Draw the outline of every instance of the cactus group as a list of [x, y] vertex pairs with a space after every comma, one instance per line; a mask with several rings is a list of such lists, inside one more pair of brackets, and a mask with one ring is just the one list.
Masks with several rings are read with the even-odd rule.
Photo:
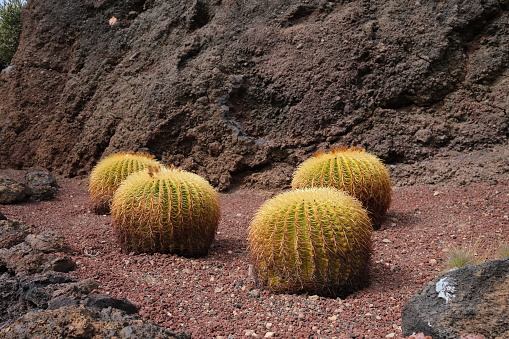
[[318, 152], [311, 158], [303, 162], [295, 171], [292, 182], [292, 189], [298, 189], [312, 187], [334, 187], [347, 192], [361, 201], [367, 210], [375, 229], [379, 227], [390, 205], [392, 192], [390, 175], [386, 167], [378, 157], [367, 152], [362, 148], [350, 147], [332, 148], [329, 153], [323, 152]]
[[151, 155], [147, 153], [129, 152], [120, 152], [109, 156], [100, 161], [93, 169], [90, 175], [89, 182], [89, 203], [94, 212], [98, 214], [104, 214], [109, 213], [112, 198], [114, 193], [121, 183], [128, 175], [146, 168], [150, 165], [159, 165], [159, 162]]
[[326, 296], [340, 296], [364, 286], [368, 281], [368, 270], [371, 247], [372, 226], [369, 217], [359, 201], [342, 191], [332, 188], [310, 188], [282, 193], [269, 200], [259, 209], [250, 226], [248, 238], [249, 246], [249, 255], [254, 268], [255, 277], [260, 284], [274, 292], [299, 293], [304, 292]]
[[150, 166], [146, 169], [132, 174], [122, 182], [114, 195], [111, 207], [111, 213], [114, 227], [120, 244], [124, 252], [171, 253], [193, 257], [205, 255], [213, 242], [220, 218], [220, 210], [218, 194], [206, 180], [195, 174], [175, 168], [166, 168], [162, 166]]

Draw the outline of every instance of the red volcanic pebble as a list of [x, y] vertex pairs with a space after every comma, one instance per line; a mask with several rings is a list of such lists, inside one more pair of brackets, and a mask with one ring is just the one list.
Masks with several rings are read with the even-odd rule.
[[[192, 332], [193, 338], [241, 338], [248, 337], [273, 338], [401, 338], [401, 310], [408, 299], [428, 282], [445, 272], [445, 259], [449, 248], [456, 246], [478, 246], [489, 259], [493, 257], [499, 243], [508, 243], [509, 208], [507, 204], [509, 192], [509, 182], [481, 183], [456, 187], [448, 186], [411, 186], [394, 188], [392, 205], [380, 230], [374, 232], [371, 277], [370, 286], [341, 300], [310, 295], [273, 294], [256, 285], [247, 256], [247, 231], [251, 220], [258, 207], [276, 192], [241, 190], [227, 194], [220, 194], [222, 216], [216, 239], [208, 255], [201, 258], [185, 258], [168, 254], [136, 255], [120, 252], [109, 215], [95, 215], [89, 210], [86, 180], [59, 178], [60, 191], [55, 200], [2, 206], [2, 213], [10, 219], [22, 220], [37, 232], [50, 229], [62, 232], [71, 248], [70, 254], [78, 264], [77, 278], [95, 278], [102, 285], [96, 292], [130, 300], [140, 307], [140, 316], [172, 330]], [[409, 338], [428, 339], [420, 333]], [[17, 171], [7, 171], [6, 175], [17, 175]]]

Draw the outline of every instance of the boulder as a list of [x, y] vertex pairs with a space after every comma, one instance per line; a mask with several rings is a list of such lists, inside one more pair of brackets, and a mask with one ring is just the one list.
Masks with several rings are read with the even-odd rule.
[[38, 201], [45, 200], [51, 200], [57, 193], [58, 186], [55, 177], [48, 171], [44, 169], [38, 168], [29, 169], [25, 176], [25, 183], [32, 191], [32, 200]]
[[27, 235], [31, 233], [30, 228], [22, 222], [18, 221], [9, 220], [5, 219], [5, 220], [0, 219], [0, 249], [5, 248], [7, 249], [16, 245], [24, 241]]
[[[30, 231], [21, 223], [8, 220], [9, 221], [0, 221], [0, 225], [10, 223], [17, 226], [13, 226], [5, 231], [5, 235], [0, 237], [0, 243], [4, 243], [6, 246], [0, 246], [0, 268], [18, 275], [23, 273], [32, 274], [52, 271], [63, 272], [67, 273], [76, 269], [76, 264], [72, 259], [57, 252], [65, 252], [66, 246], [62, 235], [53, 231], [44, 231], [37, 235], [29, 234], [27, 235]], [[13, 227], [17, 227], [22, 230], [18, 230]]]
[[60, 252], [65, 250], [65, 241], [63, 235], [54, 231], [48, 230], [44, 231], [37, 235], [31, 234], [27, 236], [25, 241], [35, 250], [42, 251], [40, 252], [47, 253]]
[[23, 304], [19, 302], [20, 298], [19, 285], [18, 279], [7, 272], [3, 272], [5, 273], [0, 274], [0, 329], [2, 325], [22, 315], [25, 309]]
[[494, 339], [509, 338], [509, 320], [508, 316], [509, 304], [509, 257], [488, 262], [479, 265], [469, 266], [451, 271], [437, 278], [412, 297], [404, 307], [402, 311], [402, 325], [403, 335], [407, 336], [421, 332], [435, 339], [450, 339], [476, 335]]
[[10, 204], [17, 203], [29, 200], [32, 194], [32, 190], [26, 185], [17, 181], [2, 175], [0, 175], [0, 204]]

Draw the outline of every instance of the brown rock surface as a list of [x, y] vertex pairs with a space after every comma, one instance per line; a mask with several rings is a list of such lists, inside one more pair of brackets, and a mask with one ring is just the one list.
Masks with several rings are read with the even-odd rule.
[[[340, 144], [363, 146], [391, 164], [405, 164], [394, 173], [395, 182], [412, 183], [422, 178], [412, 173], [423, 169], [412, 165], [417, 161], [466, 156], [477, 167], [486, 163], [476, 160], [479, 155], [498, 154], [501, 146], [507, 145], [509, 81], [506, 74], [509, 61], [508, 0], [445, 1], [428, 3], [420, 1], [327, 1], [317, 0], [237, 1], [87, 0], [62, 3], [58, 1], [29, 1], [23, 13], [23, 33], [13, 68], [0, 74], [0, 163], [4, 166], [43, 166], [70, 176], [86, 174], [102, 155], [118, 151], [143, 148], [153, 153], [165, 163], [178, 165], [203, 175], [221, 189], [250, 185], [278, 188], [289, 183], [289, 170], [317, 150]], [[500, 177], [508, 173], [507, 157], [498, 156]], [[444, 180], [443, 175], [425, 172], [435, 183]]]

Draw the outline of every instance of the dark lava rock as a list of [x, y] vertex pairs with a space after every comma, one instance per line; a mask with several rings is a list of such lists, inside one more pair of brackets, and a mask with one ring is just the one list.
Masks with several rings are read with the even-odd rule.
[[106, 308], [110, 307], [121, 310], [129, 314], [134, 314], [139, 311], [138, 307], [129, 301], [125, 299], [117, 298], [113, 298], [109, 296], [105, 295], [94, 295], [90, 294], [86, 300], [85, 305], [89, 307], [100, 308]]
[[431, 282], [409, 300], [402, 310], [402, 325], [403, 335], [407, 336], [421, 332], [435, 339], [452, 339], [459, 338], [464, 333], [480, 335], [495, 339], [509, 338], [509, 323], [508, 319], [509, 301], [509, 257], [502, 259], [496, 260], [473, 266], [468, 266], [448, 272]]
[[30, 188], [24, 184], [10, 178], [0, 175], [0, 204], [10, 204], [22, 202], [29, 200], [32, 194], [32, 192]]
[[0, 220], [7, 220], [7, 219], [0, 211]]
[[82, 306], [65, 306], [55, 310], [41, 310], [29, 312], [17, 320], [11, 325], [0, 330], [0, 337], [6, 339], [20, 339], [43, 338], [53, 339], [68, 338], [81, 338], [85, 339], [100, 338], [112, 338], [135, 339], [143, 338], [172, 339], [188, 339], [192, 337], [184, 333], [175, 333], [169, 330], [143, 320], [135, 315], [127, 315], [118, 309], [108, 308], [99, 310]]
[[25, 239], [31, 232], [30, 228], [27, 225], [20, 221], [16, 221], [10, 220], [4, 219], [6, 220], [0, 220], [0, 249], [8, 249], [24, 241]]
[[[364, 0], [337, 1], [299, 0], [243, 1], [189, 0], [159, 1], [88, 0], [67, 2], [63, 7], [59, 1], [28, 1], [23, 10], [23, 35], [11, 70], [0, 74], [0, 162], [3, 167], [23, 168], [40, 165], [68, 176], [87, 175], [103, 154], [145, 148], [163, 161], [205, 176], [213, 185], [222, 189], [239, 186], [282, 188], [290, 184], [292, 169], [316, 151], [339, 145], [364, 147], [391, 165], [407, 165], [395, 174], [395, 182], [414, 180], [413, 164], [429, 159], [443, 159], [447, 165], [453, 157], [443, 158], [446, 154], [465, 154], [507, 147], [509, 119], [509, 83], [507, 70], [509, 66], [509, 0], [432, 1]], [[440, 174], [462, 176], [466, 182], [507, 178], [507, 157], [502, 157], [477, 177], [468, 174], [468, 168], [478, 168], [477, 163], [460, 164], [457, 175], [450, 171], [440, 171], [432, 181], [446, 180]], [[107, 24], [114, 14], [117, 24]], [[435, 176], [430, 169], [423, 177]]]
[[20, 302], [20, 298], [19, 283], [18, 279], [12, 275], [6, 272], [0, 274], [0, 328], [5, 324], [11, 322], [15, 319], [23, 314], [26, 310], [23, 302]]
[[32, 200], [38, 201], [45, 200], [50, 200], [55, 197], [58, 191], [58, 186], [55, 177], [48, 171], [44, 169], [36, 168], [32, 168], [26, 173], [25, 178], [25, 183], [32, 191]]
[[[9, 248], [0, 248], [0, 268], [4, 268], [13, 273], [18, 275], [24, 273], [34, 274], [49, 271], [53, 271], [68, 272], [76, 269], [76, 264], [68, 257], [54, 252], [63, 252], [66, 246], [61, 235], [50, 231], [45, 231], [38, 235], [29, 234], [23, 242]], [[51, 233], [55, 237], [49, 237]]]
[[33, 234], [28, 235], [25, 241], [31, 247], [35, 250], [45, 253], [61, 252], [65, 250], [66, 246], [64, 236], [56, 231], [47, 230], [35, 235]]

